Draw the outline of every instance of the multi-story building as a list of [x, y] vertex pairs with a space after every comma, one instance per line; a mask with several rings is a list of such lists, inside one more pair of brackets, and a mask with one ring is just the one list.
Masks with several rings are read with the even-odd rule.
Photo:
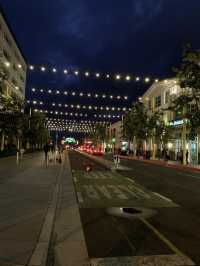
[[2, 89], [4, 94], [8, 95], [17, 94], [20, 98], [24, 98], [25, 94], [26, 75], [27, 69], [27, 65], [18, 44], [12, 31], [1, 8], [0, 9], [0, 64], [1, 72], [5, 73], [6, 75], [5, 79], [2, 82]]
[[[141, 98], [142, 101], [150, 113], [152, 113], [161, 110], [162, 112], [162, 118], [165, 123], [171, 126], [171, 137], [167, 145], [171, 159], [176, 160], [178, 155], [183, 151], [183, 119], [180, 114], [176, 113], [168, 108], [171, 104], [174, 99], [181, 94], [183, 90], [178, 86], [176, 78], [171, 78], [173, 79], [164, 80], [154, 83], [144, 94]], [[192, 141], [189, 137], [189, 129], [186, 129], [186, 149], [188, 152], [188, 159], [189, 163], [193, 163], [194, 164], [198, 163], [198, 160], [200, 148], [198, 133]], [[153, 150], [152, 144], [156, 146], [156, 150], [160, 149], [161, 151], [160, 143], [155, 143], [149, 142], [147, 149]]]
[[110, 142], [111, 147], [112, 145], [112, 150], [114, 151], [120, 149], [122, 145], [122, 121], [120, 121], [122, 120], [118, 121], [112, 124], [108, 127], [108, 131]]

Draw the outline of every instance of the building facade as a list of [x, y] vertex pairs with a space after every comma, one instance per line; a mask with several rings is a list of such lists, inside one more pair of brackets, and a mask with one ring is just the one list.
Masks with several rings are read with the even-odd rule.
[[[173, 79], [164, 80], [154, 83], [144, 94], [141, 98], [142, 101], [146, 107], [149, 113], [153, 113], [157, 111], [162, 111], [162, 119], [166, 125], [169, 125], [171, 129], [170, 138], [167, 144], [168, 153], [171, 160], [178, 160], [179, 155], [183, 152], [184, 148], [184, 144], [187, 153], [187, 157], [188, 163], [195, 164], [199, 163], [199, 158], [200, 158], [199, 154], [200, 148], [199, 137], [199, 133], [196, 134], [193, 139], [189, 139], [189, 128], [186, 128], [186, 141], [184, 141], [183, 134], [183, 128], [184, 124], [183, 119], [179, 114], [173, 111], [168, 109], [174, 99], [182, 94], [182, 90], [183, 91], [177, 83], [177, 81], [174, 77]], [[163, 149], [160, 147], [160, 143], [153, 143], [150, 140], [147, 144], [147, 150], [153, 150], [153, 145], [155, 145], [154, 149], [157, 151]]]
[[1, 70], [5, 75], [1, 83], [2, 93], [6, 95], [10, 95], [14, 94], [23, 99], [25, 96], [25, 89], [26, 79], [27, 65], [25, 60], [10, 27], [4, 15], [2, 10], [0, 8], [0, 66]]
[[120, 121], [122, 120], [118, 121], [112, 124], [108, 127], [108, 131], [111, 148], [113, 151], [117, 151], [117, 150], [121, 149], [122, 143], [122, 121]]

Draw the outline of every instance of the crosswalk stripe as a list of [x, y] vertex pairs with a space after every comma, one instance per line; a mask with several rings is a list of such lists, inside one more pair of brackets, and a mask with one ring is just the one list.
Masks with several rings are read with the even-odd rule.
[[172, 200], [156, 192], [153, 192], [155, 195], [167, 201], [172, 202]]
[[82, 194], [79, 190], [77, 193], [77, 195], [79, 203], [82, 203], [83, 201]]

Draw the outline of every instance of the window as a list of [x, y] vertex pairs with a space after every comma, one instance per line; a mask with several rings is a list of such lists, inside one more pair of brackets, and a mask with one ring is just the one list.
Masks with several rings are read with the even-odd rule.
[[20, 75], [20, 78], [23, 83], [25, 81], [22, 75]]
[[170, 97], [169, 91], [166, 91], [165, 94], [165, 104], [169, 103], [169, 95]]
[[20, 57], [16, 51], [15, 52], [15, 56], [18, 61], [20, 61]]
[[156, 108], [160, 106], [161, 106], [161, 96], [159, 95], [160, 96], [156, 96], [155, 99], [155, 106]]
[[152, 106], [151, 104], [151, 100], [148, 101], [148, 107], [150, 111]]
[[15, 64], [13, 64], [13, 67], [14, 71], [17, 71], [17, 68]]
[[10, 40], [6, 34], [4, 32], [4, 37], [7, 43], [11, 48], [12, 46], [12, 44]]
[[17, 86], [17, 82], [15, 78], [12, 78], [12, 83], [16, 86]]
[[10, 62], [11, 57], [9, 55], [7, 51], [3, 49], [3, 53], [5, 58]]

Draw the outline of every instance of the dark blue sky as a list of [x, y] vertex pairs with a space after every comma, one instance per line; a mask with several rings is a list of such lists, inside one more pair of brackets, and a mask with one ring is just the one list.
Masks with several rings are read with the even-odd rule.
[[[189, 42], [195, 48], [199, 48], [200, 40], [199, 30], [200, 26], [200, 0], [182, 0], [103, 0], [99, 1], [89, 0], [21, 0], [0, 0], [2, 6], [28, 62], [34, 64], [41, 64], [45, 63], [53, 65], [78, 67], [96, 71], [105, 71], [143, 75], [153, 75], [157, 77], [165, 77], [172, 76], [172, 67], [180, 63], [183, 46]], [[66, 87], [70, 86], [83, 87], [89, 90], [96, 88], [97, 91], [129, 94], [132, 100], [141, 95], [144, 90], [143, 85], [135, 84], [124, 85], [124, 83], [109, 82], [90, 80], [90, 81], [69, 79], [61, 77], [47, 78], [35, 74], [28, 78], [28, 85], [43, 86]]]

